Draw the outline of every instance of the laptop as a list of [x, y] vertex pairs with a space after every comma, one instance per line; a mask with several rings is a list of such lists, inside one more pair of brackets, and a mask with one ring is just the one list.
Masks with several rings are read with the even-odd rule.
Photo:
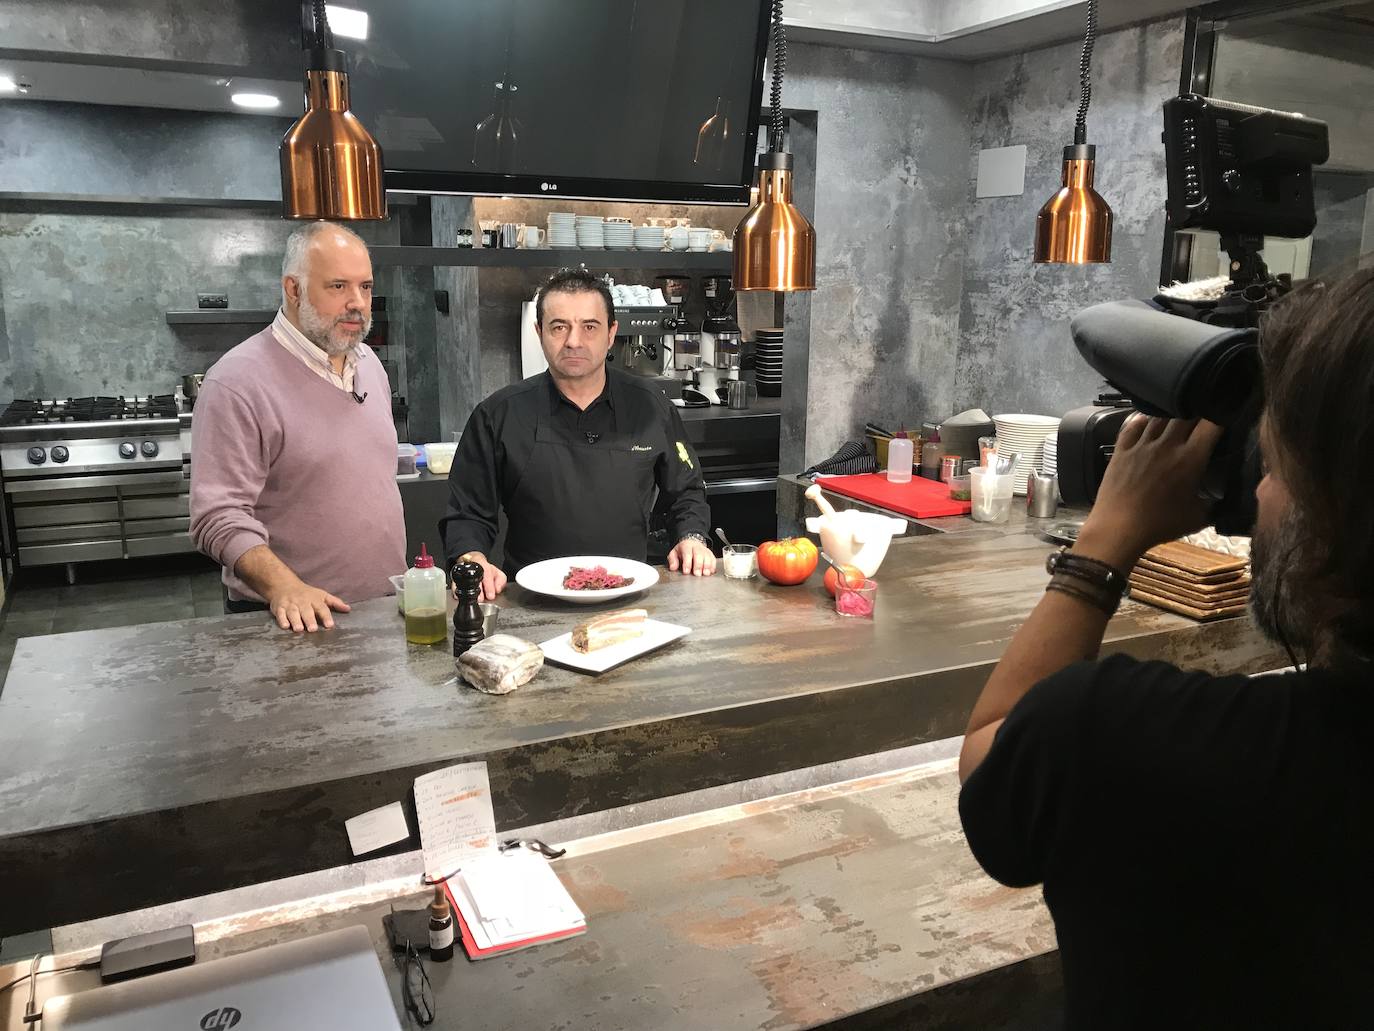
[[305, 1028], [326, 1028], [330, 1031], [400, 1031], [400, 1025], [384, 975], [367, 929], [361, 925], [306, 938], [47, 1000], [40, 1027], [45, 1031], [299, 1031]]

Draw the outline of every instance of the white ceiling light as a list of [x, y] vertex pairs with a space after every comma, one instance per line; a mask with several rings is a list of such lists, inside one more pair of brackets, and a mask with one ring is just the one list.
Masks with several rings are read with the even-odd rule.
[[278, 97], [268, 94], [243, 92], [232, 94], [231, 99], [234, 104], [244, 108], [257, 109], [270, 109], [278, 107], [281, 103]]
[[8, 93], [17, 92], [19, 86], [14, 79], [8, 76], [0, 76], [0, 93]]
[[327, 16], [331, 30], [336, 37], [364, 40], [368, 39], [369, 23], [369, 14], [365, 11], [326, 3]]

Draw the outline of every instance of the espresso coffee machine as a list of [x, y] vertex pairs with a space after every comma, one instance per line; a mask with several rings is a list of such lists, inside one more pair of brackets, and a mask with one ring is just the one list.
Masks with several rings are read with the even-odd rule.
[[674, 371], [674, 337], [679, 317], [677, 308], [673, 305], [624, 307], [617, 308], [617, 334], [607, 358], [607, 363], [626, 372], [653, 380], [669, 399], [681, 397], [683, 382]]

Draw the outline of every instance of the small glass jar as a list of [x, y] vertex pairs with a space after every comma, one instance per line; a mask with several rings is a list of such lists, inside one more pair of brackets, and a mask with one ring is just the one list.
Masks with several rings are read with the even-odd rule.
[[722, 566], [725, 577], [731, 579], [753, 579], [757, 573], [757, 547], [752, 545], [743, 545], [731, 544], [724, 547], [722, 553]]
[[877, 583], [871, 580], [866, 579], [855, 581], [847, 581], [836, 585], [835, 607], [837, 614], [851, 618], [873, 619], [876, 607]]

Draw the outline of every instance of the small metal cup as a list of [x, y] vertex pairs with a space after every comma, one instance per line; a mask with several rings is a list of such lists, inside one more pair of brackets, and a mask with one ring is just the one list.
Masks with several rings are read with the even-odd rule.
[[480, 608], [483, 615], [483, 639], [489, 638], [495, 634], [500, 608], [494, 603], [481, 603]]
[[729, 409], [744, 410], [750, 407], [750, 391], [757, 392], [753, 384], [743, 380], [728, 380], [727, 385], [727, 397], [726, 404]]
[[1056, 515], [1058, 507], [1058, 490], [1057, 477], [1032, 471], [1027, 480], [1027, 513], [1031, 518], [1048, 518]]

